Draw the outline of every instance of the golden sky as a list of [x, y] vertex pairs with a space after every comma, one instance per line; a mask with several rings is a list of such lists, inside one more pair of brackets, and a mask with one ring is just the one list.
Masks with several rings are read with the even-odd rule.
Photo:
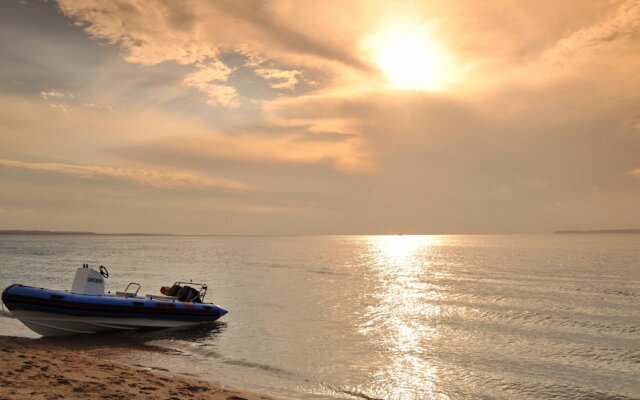
[[229, 1], [75, 0], [10, 2], [0, 4], [0, 229], [34, 229], [201, 234], [536, 233], [563, 229], [640, 228], [640, 0], [488, 1]]

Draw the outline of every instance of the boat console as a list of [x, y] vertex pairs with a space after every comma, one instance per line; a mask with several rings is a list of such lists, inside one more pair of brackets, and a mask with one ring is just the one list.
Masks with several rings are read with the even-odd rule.
[[99, 272], [89, 267], [89, 264], [83, 264], [82, 268], [77, 268], [72, 285], [71, 293], [91, 295], [103, 295], [105, 286], [104, 281], [109, 275], [107, 270], [104, 266], [100, 266]]

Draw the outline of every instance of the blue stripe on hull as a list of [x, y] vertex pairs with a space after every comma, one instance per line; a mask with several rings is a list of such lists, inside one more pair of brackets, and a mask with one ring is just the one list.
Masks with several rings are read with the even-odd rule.
[[10, 310], [19, 310], [36, 311], [48, 313], [88, 317], [123, 318], [138, 318], [147, 319], [170, 320], [196, 322], [201, 322], [214, 321], [220, 318], [222, 315], [212, 315], [207, 317], [179, 315], [140, 313], [131, 311], [118, 313], [106, 312], [87, 311], [72, 309], [67, 309], [50, 306], [35, 306], [12, 302], [5, 303]]

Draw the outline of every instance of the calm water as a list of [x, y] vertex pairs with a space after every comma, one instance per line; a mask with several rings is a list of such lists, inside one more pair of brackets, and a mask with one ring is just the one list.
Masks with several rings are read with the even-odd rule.
[[[165, 350], [145, 353], [131, 362], [162, 366], [240, 387], [291, 398], [442, 399], [511, 398], [640, 398], [640, 235], [550, 235], [542, 236], [368, 236], [304, 237], [101, 237], [79, 236], [0, 236], [0, 286], [21, 283], [60, 289], [70, 288], [75, 268], [84, 263], [108, 265], [111, 273], [106, 289], [121, 291], [130, 280], [143, 283], [142, 293], [157, 293], [160, 286], [180, 279], [209, 282], [212, 301], [230, 310], [221, 323], [191, 331], [145, 332], [118, 338], [136, 345]], [[0, 317], [0, 334], [25, 333], [10, 318]], [[99, 340], [87, 335], [80, 342]]]

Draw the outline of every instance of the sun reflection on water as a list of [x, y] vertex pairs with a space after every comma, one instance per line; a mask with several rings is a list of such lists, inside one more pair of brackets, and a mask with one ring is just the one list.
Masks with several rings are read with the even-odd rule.
[[373, 256], [373, 267], [379, 281], [374, 303], [369, 308], [366, 322], [360, 327], [360, 331], [372, 339], [376, 348], [380, 349], [387, 361], [386, 365], [375, 373], [375, 379], [379, 384], [377, 395], [389, 399], [448, 398], [436, 388], [437, 366], [429, 361], [430, 344], [438, 334], [437, 323], [440, 307], [429, 301], [438, 297], [438, 292], [430, 282], [430, 269], [434, 254], [444, 239], [434, 236], [399, 236], [373, 236], [368, 238], [370, 252]]

